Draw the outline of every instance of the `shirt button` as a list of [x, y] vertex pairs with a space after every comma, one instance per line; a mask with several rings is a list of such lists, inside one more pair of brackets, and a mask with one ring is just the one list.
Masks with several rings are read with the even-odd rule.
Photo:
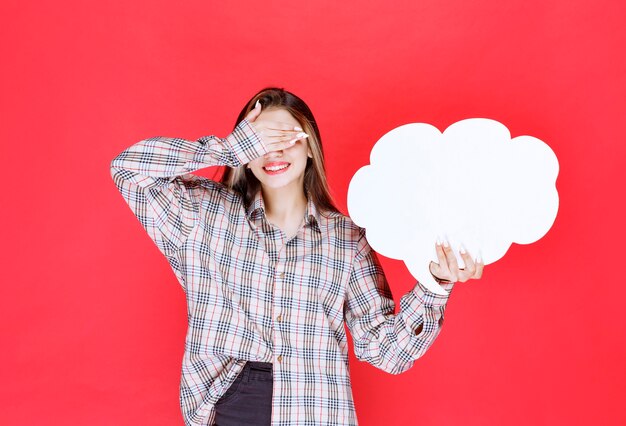
[[284, 279], [285, 275], [284, 271], [283, 273], [282, 271], [279, 275], [280, 278], [283, 279]]
[[276, 319], [277, 322], [281, 322], [282, 320], [282, 316], [283, 315], [279, 314]]
[[279, 355], [277, 358], [277, 360], [279, 363], [282, 362], [283, 357], [281, 356], [283, 355]]

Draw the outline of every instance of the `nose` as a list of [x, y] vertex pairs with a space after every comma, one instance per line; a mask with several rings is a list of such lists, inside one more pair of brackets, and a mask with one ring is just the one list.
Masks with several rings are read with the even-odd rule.
[[264, 158], [269, 159], [274, 158], [278, 158], [282, 157], [283, 153], [283, 151], [281, 150], [276, 150], [278, 151], [273, 151], [269, 152], [264, 155]]

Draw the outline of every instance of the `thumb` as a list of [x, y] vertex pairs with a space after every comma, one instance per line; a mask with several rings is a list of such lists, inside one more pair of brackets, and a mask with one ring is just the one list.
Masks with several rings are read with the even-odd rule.
[[254, 108], [249, 112], [245, 118], [250, 122], [254, 122], [256, 119], [260, 114], [262, 110], [262, 108], [260, 103], [257, 99], [257, 101]]

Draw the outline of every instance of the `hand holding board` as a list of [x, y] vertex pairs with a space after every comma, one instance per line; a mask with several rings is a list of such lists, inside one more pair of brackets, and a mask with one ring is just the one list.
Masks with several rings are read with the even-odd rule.
[[435, 240], [448, 240], [457, 254], [461, 245], [475, 257], [480, 256], [485, 264], [493, 263], [504, 255], [512, 243], [528, 244], [536, 241], [546, 234], [554, 222], [558, 208], [558, 195], [555, 184], [559, 168], [555, 154], [543, 141], [530, 136], [520, 136], [512, 139], [507, 128], [497, 121], [475, 117], [455, 123], [442, 132], [427, 123], [415, 123], [401, 126], [385, 134], [373, 147], [369, 165], [358, 170], [352, 178], [348, 192], [348, 210], [355, 223], [366, 229], [368, 242], [378, 252], [385, 256], [404, 261], [412, 275], [434, 293], [446, 294], [429, 273], [428, 264], [436, 260]]

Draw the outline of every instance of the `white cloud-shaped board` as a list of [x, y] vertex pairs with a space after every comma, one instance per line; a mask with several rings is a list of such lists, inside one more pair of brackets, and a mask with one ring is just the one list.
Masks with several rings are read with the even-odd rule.
[[512, 243], [528, 244], [536, 241], [546, 234], [555, 220], [559, 201], [555, 183], [559, 168], [558, 160], [547, 144], [532, 136], [519, 136], [512, 139], [509, 130], [502, 124], [491, 119], [473, 118], [454, 123], [442, 133], [432, 125], [421, 123], [403, 125], [387, 133], [376, 143], [371, 152], [370, 164], [359, 169], [352, 178], [348, 192], [348, 210], [355, 223], [366, 229], [366, 237], [372, 248], [386, 257], [403, 260], [411, 274], [431, 291], [444, 295], [446, 291], [433, 280], [428, 267], [431, 260], [437, 262], [435, 241], [447, 239], [463, 265], [458, 250], [462, 246], [475, 257], [480, 256], [486, 265], [502, 258]]

